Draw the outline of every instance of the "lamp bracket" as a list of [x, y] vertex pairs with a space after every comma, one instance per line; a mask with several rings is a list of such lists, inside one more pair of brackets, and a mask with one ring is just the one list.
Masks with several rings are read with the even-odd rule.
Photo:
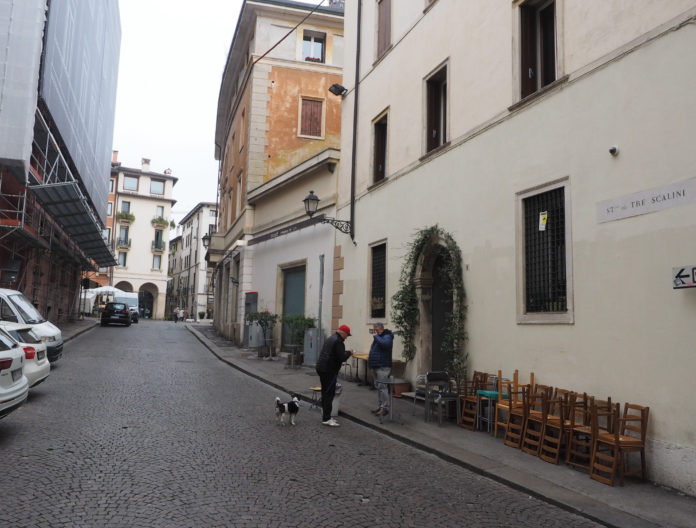
[[351, 221], [337, 220], [334, 218], [326, 217], [321, 220], [321, 223], [327, 223], [331, 225], [338, 230], [346, 234], [350, 234], [351, 230]]

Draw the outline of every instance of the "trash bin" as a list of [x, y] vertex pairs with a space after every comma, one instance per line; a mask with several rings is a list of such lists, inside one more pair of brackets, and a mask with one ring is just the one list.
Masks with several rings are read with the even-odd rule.
[[340, 402], [342, 391], [342, 386], [340, 383], [336, 383], [336, 389], [335, 396], [332, 403], [332, 407], [331, 416], [333, 417], [337, 417], [339, 413], [340, 407]]

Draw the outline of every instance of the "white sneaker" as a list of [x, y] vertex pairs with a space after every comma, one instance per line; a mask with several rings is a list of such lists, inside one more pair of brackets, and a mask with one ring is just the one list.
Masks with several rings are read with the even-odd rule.
[[334, 427], [338, 427], [340, 424], [332, 418], [326, 421], [323, 421], [322, 424], [323, 425]]

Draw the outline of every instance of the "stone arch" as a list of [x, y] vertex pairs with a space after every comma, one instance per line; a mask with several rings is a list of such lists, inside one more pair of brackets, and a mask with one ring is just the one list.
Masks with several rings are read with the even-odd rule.
[[145, 318], [154, 318], [156, 313], [158, 313], [159, 291], [158, 287], [154, 283], [148, 282], [141, 285], [138, 291], [138, 298], [141, 316]]
[[121, 290], [125, 292], [133, 292], [133, 286], [130, 282], [123, 280], [115, 284], [114, 287]]

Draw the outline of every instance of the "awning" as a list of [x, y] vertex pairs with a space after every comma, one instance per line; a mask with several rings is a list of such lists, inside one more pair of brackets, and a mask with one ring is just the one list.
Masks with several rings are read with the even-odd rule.
[[103, 238], [100, 226], [87, 200], [81, 191], [76, 181], [45, 184], [31, 185], [27, 188], [35, 195], [36, 199], [87, 256], [92, 259], [101, 267], [116, 266], [116, 259], [111, 249]]

